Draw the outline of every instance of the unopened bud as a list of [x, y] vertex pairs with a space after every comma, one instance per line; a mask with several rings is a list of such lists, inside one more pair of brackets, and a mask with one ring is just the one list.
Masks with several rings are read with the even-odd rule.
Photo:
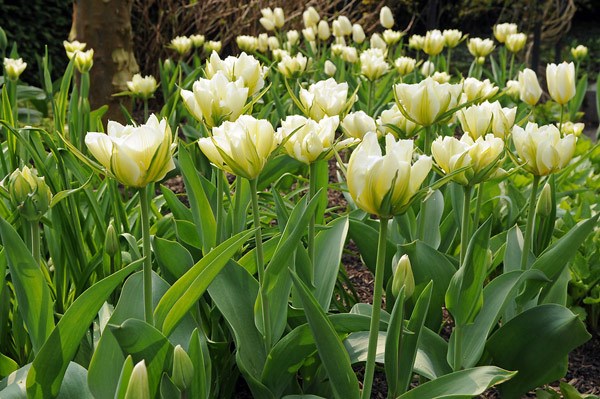
[[25, 166], [21, 170], [17, 169], [10, 176], [8, 182], [8, 189], [10, 196], [11, 203], [24, 218], [29, 221], [37, 221], [44, 215], [49, 208], [52, 197], [52, 194], [43, 177], [38, 177], [36, 172]]
[[119, 241], [113, 224], [111, 223], [108, 227], [106, 233], [104, 246], [106, 254], [111, 258], [115, 256], [118, 252], [120, 250]]
[[405, 254], [399, 259], [398, 263], [394, 272], [392, 283], [392, 292], [394, 296], [398, 296], [401, 288], [405, 286], [405, 297], [407, 298], [411, 297], [414, 292], [415, 288], [415, 284], [414, 277], [410, 260], [407, 254]]
[[536, 215], [545, 217], [551, 214], [553, 202], [552, 197], [551, 188], [549, 184], [545, 184], [540, 193], [536, 207]]
[[175, 385], [182, 391], [186, 389], [191, 386], [192, 381], [194, 373], [194, 367], [192, 362], [189, 356], [181, 346], [182, 345], [177, 345], [174, 350], [173, 365], [172, 378]]
[[125, 395], [125, 399], [150, 399], [150, 393], [149, 386], [147, 369], [144, 360], [143, 360], [138, 363], [134, 367], [129, 381]]

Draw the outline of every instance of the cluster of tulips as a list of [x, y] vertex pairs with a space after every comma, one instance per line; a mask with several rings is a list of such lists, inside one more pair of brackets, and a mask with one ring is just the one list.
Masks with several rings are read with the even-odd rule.
[[[392, 11], [384, 6], [379, 14], [383, 32], [372, 34], [369, 41], [362, 27], [342, 15], [328, 22], [311, 6], [302, 14], [304, 29], [283, 31], [286, 21], [282, 8], [262, 9], [260, 23], [268, 33], [236, 37], [241, 54], [220, 57], [221, 42], [206, 41], [203, 35], [174, 38], [169, 45], [179, 57], [160, 66], [165, 106], [160, 113], [148, 115], [148, 101], [159, 87], [155, 77], [136, 75], [127, 84], [128, 94], [144, 102], [144, 124], [108, 122], [106, 133], [92, 130], [92, 121], [82, 117], [60, 133], [61, 143], [98, 174], [138, 191], [142, 240], [144, 322], [168, 336], [219, 273], [203, 274], [218, 251], [229, 254], [218, 270], [247, 242], [245, 196], [252, 210], [254, 242], [250, 245], [255, 286], [253, 334], [259, 335], [265, 355], [277, 348], [286, 327], [288, 303], [295, 294], [294, 307], [303, 307], [335, 397], [371, 397], [382, 319], [381, 315], [387, 267], [392, 269], [387, 309], [391, 314], [387, 336], [391, 343], [386, 343], [385, 366], [391, 398], [408, 394], [419, 337], [412, 343], [411, 334], [420, 333], [431, 297], [432, 285], [420, 284], [408, 253], [399, 254], [389, 266], [388, 239], [414, 224], [416, 233], [404, 241], [420, 240], [441, 227], [428, 225], [438, 193], [450, 194], [450, 186], [462, 189], [458, 242], [448, 246], [446, 262], [455, 256], [456, 272], [444, 287], [446, 306], [455, 322], [445, 367], [450, 367], [459, 382], [464, 368], [475, 367], [472, 326], [483, 302], [484, 279], [494, 263], [490, 248], [480, 238], [490, 234], [490, 223], [480, 224], [486, 181], [499, 185], [516, 174], [531, 182], [524, 234], [519, 230], [518, 266], [509, 269], [531, 278], [538, 264], [532, 251], [536, 238], [536, 204], [556, 202], [549, 194], [555, 183], [552, 175], [561, 173], [572, 161], [584, 125], [573, 120], [578, 110], [570, 106], [578, 95], [578, 73], [588, 50], [582, 46], [572, 49], [574, 62], [546, 65], [547, 94], [560, 110], [559, 118], [538, 122], [536, 107], [543, 93], [535, 71], [514, 64], [528, 39], [513, 23], [502, 23], [492, 28], [495, 39], [470, 38], [455, 29], [410, 36], [405, 46], [405, 32], [395, 31]], [[334, 285], [321, 308], [312, 295], [321, 291], [316, 281], [322, 253], [317, 236], [331, 228], [315, 211], [330, 183], [342, 187], [354, 215], [367, 227], [372, 216], [378, 219], [379, 239], [375, 251], [373, 305], [370, 311], [362, 391], [346, 371], [335, 372], [336, 362], [350, 365], [348, 356], [327, 315]], [[183, 171], [190, 149], [190, 137], [210, 165], [208, 174], [193, 187], [208, 187], [215, 204], [204, 203], [216, 227], [214, 232], [200, 230], [199, 237], [204, 240], [201, 260], [167, 290], [158, 305], [152, 302], [158, 243], [151, 238], [154, 185], [178, 169], [188, 184], [191, 178]], [[275, 162], [283, 168], [281, 159], [295, 161], [294, 170], [308, 177], [307, 196], [287, 216], [307, 222], [300, 233], [287, 226], [277, 247], [263, 237], [265, 226], [259, 199], [261, 176]], [[35, 227], [49, 207], [53, 196], [42, 178], [26, 166], [16, 169], [5, 182], [12, 205]], [[264, 370], [262, 382], [250, 368], [235, 321], [223, 310], [240, 347], [237, 362], [252, 391], [259, 397], [274, 397], [288, 388], [272, 388]], [[93, 54], [82, 42], [64, 42], [67, 54], [81, 75], [80, 112], [85, 112]], [[143, 359], [118, 383], [126, 397], [151, 397], [156, 391]], [[193, 365], [185, 350], [178, 344], [171, 377], [182, 396], [192, 385]], [[297, 258], [296, 251], [306, 251], [309, 277], [288, 273], [283, 256], [284, 238], [296, 237], [299, 242], [306, 235], [306, 247], [287, 249], [289, 258]], [[475, 391], [460, 391], [458, 382], [447, 390], [463, 395], [476, 395], [489, 386], [510, 380], [515, 374], [491, 367]], [[474, 59], [466, 78], [451, 63], [452, 51], [464, 41]], [[19, 59], [5, 59], [4, 68], [11, 91], [27, 65]], [[191, 51], [203, 48], [207, 55], [203, 68], [191, 68], [186, 62]], [[338, 164], [338, 182], [323, 181], [323, 172], [334, 157]], [[505, 314], [506, 321], [536, 304], [522, 305], [513, 298], [515, 312]], [[29, 392], [45, 392], [41, 382], [30, 376], [27, 383]], [[408, 326], [403, 328], [403, 309], [415, 306]], [[209, 279], [196, 294], [187, 292], [202, 277]], [[227, 309], [219, 294], [210, 292], [220, 309]], [[532, 381], [515, 383], [514, 394]], [[336, 259], [332, 283], [336, 280], [340, 259]], [[546, 184], [538, 201], [539, 183]], [[398, 355], [411, 364], [400, 366]], [[195, 201], [199, 201], [198, 191], [190, 191]], [[8, 155], [20, 152], [9, 145]], [[491, 54], [499, 46], [498, 61]], [[39, 244], [33, 255], [39, 261]], [[411, 324], [422, 315], [421, 324]], [[235, 179], [235, 190], [227, 184]]]

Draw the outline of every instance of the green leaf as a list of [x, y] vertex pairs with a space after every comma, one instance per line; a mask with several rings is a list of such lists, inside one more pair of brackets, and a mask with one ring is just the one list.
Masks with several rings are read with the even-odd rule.
[[338, 274], [340, 262], [349, 225], [347, 216], [335, 220], [328, 224], [328, 229], [322, 231], [317, 234], [315, 240], [315, 263], [314, 267], [315, 297], [325, 312], [329, 308]]
[[499, 388], [503, 398], [519, 398], [531, 389], [563, 377], [567, 370], [567, 356], [570, 351], [587, 341], [591, 337], [578, 317], [565, 307], [554, 304], [546, 304], [529, 309], [518, 315], [500, 328], [489, 338], [486, 348], [493, 359], [493, 363], [501, 367], [518, 371], [517, 375], [509, 382]]
[[[350, 217], [349, 236], [356, 244], [359, 250], [361, 256], [366, 266], [374, 273], [375, 269], [378, 238], [378, 230], [368, 225], [362, 221]], [[388, 240], [386, 240], [386, 254], [384, 280], [384, 284], [391, 276], [391, 265], [396, 249], [395, 245]]]
[[201, 334], [196, 328], [190, 338], [188, 353], [193, 364], [194, 368], [194, 375], [190, 389], [190, 397], [198, 399], [209, 399], [211, 392], [211, 374], [212, 368], [210, 355], [205, 337], [200, 335]]
[[[58, 394], [58, 398], [63, 399], [94, 399], [87, 385], [87, 370], [75, 362], [70, 362], [67, 368]], [[0, 381], [0, 397], [3, 399], [24, 399], [28, 397], [26, 393], [26, 386], [27, 375], [32, 364], [28, 364], [12, 373], [6, 378]]]
[[19, 311], [27, 328], [32, 344], [34, 353], [38, 354], [54, 327], [53, 305], [50, 291], [40, 267], [34, 259], [29, 250], [12, 226], [5, 220], [0, 217], [0, 235], [8, 263], [8, 267], [15, 290]]
[[141, 260], [126, 267], [98, 282], [93, 285], [81, 295], [77, 299], [67, 310], [34, 360], [28, 374], [27, 383], [28, 398], [42, 398], [55, 397], [59, 392], [64, 374], [70, 362], [75, 355], [81, 341], [102, 305], [108, 297], [121, 282], [141, 265]]
[[216, 238], [216, 221], [206, 192], [203, 187], [200, 177], [195, 167], [190, 153], [184, 145], [180, 144], [178, 152], [178, 158], [188, 197], [195, 225], [202, 243], [202, 250], [205, 255], [209, 250], [214, 247]]
[[127, 390], [130, 379], [134, 366], [133, 361], [130, 355], [125, 359], [119, 378], [117, 388], [115, 395], [115, 399], [125, 399], [125, 395]]
[[[482, 266], [487, 264], [486, 259], [491, 228], [491, 219], [488, 219], [475, 233], [469, 243], [465, 258], [465, 262], [454, 275], [451, 281], [446, 294], [446, 306], [448, 310], [452, 315], [456, 324], [462, 326], [472, 322], [477, 315], [483, 303], [483, 283], [487, 274], [487, 268]], [[455, 370], [458, 366], [459, 365], [455, 365]]]
[[208, 253], [170, 287], [161, 299], [154, 312], [155, 325], [168, 337], [173, 330], [186, 314], [202, 295], [206, 289], [228, 261], [240, 248], [253, 233], [253, 231], [245, 231], [230, 238]]
[[155, 236], [152, 243], [157, 261], [163, 273], [170, 277], [170, 281], [173, 282], [185, 274], [194, 264], [193, 258], [187, 249], [177, 242], [168, 240]]
[[423, 384], [412, 390], [400, 396], [398, 399], [434, 399], [466, 397], [473, 397], [481, 394], [490, 387], [505, 382], [513, 377], [515, 373], [492, 366], [483, 366], [454, 372]]
[[308, 322], [315, 340], [316, 346], [320, 357], [329, 378], [333, 392], [336, 398], [348, 399], [355, 398], [359, 398], [359, 390], [357, 377], [351, 366], [349, 356], [338, 336], [330, 320], [326, 317], [321, 308], [306, 286], [294, 273], [290, 271], [294, 285], [297, 289], [305, 311]]
[[170, 370], [173, 352], [173, 346], [165, 336], [158, 330], [152, 326], [141, 320], [135, 319], [129, 319], [120, 325], [108, 325], [124, 353], [131, 355], [134, 364], [144, 360], [147, 368], [149, 385], [151, 397], [155, 397], [158, 391], [162, 373]]
[[400, 381], [400, 371], [401, 365], [399, 361], [400, 348], [402, 347], [403, 336], [402, 331], [403, 327], [404, 293], [405, 286], [401, 288], [393, 308], [386, 336], [384, 365], [385, 369], [386, 379], [388, 383], [388, 397], [396, 397], [400, 393], [398, 385]]
[[583, 103], [587, 91], [588, 83], [588, 78], [587, 74], [584, 74], [578, 82], [576, 88], [576, 93], [574, 97], [568, 104], [569, 120], [574, 121], [576, 120], [577, 113], [581, 107]]
[[[432, 247], [437, 249], [441, 243], [440, 224], [444, 209], [444, 198], [440, 190], [435, 190], [422, 204], [421, 208], [424, 212], [420, 212], [418, 216], [417, 225], [420, 226], [422, 224], [427, 227], [420, 231], [421, 235], [419, 239], [423, 241]], [[422, 217], [426, 220], [421, 221]]]
[[1, 353], [0, 354], [0, 376], [4, 377], [10, 374], [15, 371], [19, 368], [17, 363], [12, 359]]

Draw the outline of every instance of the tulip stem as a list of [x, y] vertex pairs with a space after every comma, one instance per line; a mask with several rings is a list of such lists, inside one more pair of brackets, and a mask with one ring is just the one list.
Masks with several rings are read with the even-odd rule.
[[217, 188], [216, 189], [217, 200], [216, 207], [216, 245], [218, 245], [222, 242], [223, 228], [224, 223], [223, 212], [223, 183], [224, 178], [223, 173], [219, 168], [215, 168]]
[[483, 202], [483, 198], [484, 186], [485, 182], [480, 182], [477, 187], [477, 198], [474, 216], [474, 223], [473, 227], [475, 231], [479, 226], [480, 215], [481, 207]]
[[362, 399], [367, 399], [371, 398], [371, 393], [375, 366], [375, 362], [378, 338], [380, 317], [382, 301], [384, 270], [386, 254], [388, 218], [381, 217], [378, 242], [375, 274], [374, 289], [372, 312], [371, 316], [369, 337], [367, 357], [363, 385]]
[[563, 120], [565, 106], [564, 104], [561, 104], [561, 110], [559, 124], [559, 132], [562, 137], [563, 134], [562, 130]]
[[[311, 273], [311, 279], [314, 278], [315, 260], [315, 221], [316, 217], [314, 213], [313, 213], [309, 221], [308, 234], [308, 252], [312, 267], [313, 267], [313, 273]], [[309, 164], [309, 201], [313, 199], [316, 194], [317, 190], [318, 170], [318, 161], [316, 161]]]
[[145, 320], [148, 324], [153, 325], [152, 284], [152, 266], [150, 242], [149, 210], [148, 195], [148, 187], [154, 186], [150, 184], [139, 189], [142, 231], [143, 249], [144, 262], [143, 267], [143, 287], [144, 309]]
[[373, 93], [373, 81], [369, 79], [368, 82], [368, 90], [367, 109], [367, 113], [370, 117], [372, 115], [371, 113], [371, 109]]
[[531, 190], [529, 204], [528, 215], [526, 225], [526, 229], [523, 246], [521, 260], [521, 270], [527, 270], [528, 257], [531, 245], [533, 233], [533, 228], [535, 217], [535, 201], [538, 187], [540, 179], [540, 176], [534, 174]]
[[505, 78], [505, 82], [512, 79], [512, 75], [514, 66], [515, 53], [511, 53], [511, 58], [509, 70], [509, 74], [507, 78], [506, 80]]
[[149, 117], [148, 113], [149, 115], [148, 99], [146, 98], [143, 99], [144, 121], [147, 121]]
[[37, 264], [41, 266], [40, 243], [40, 230], [38, 221], [30, 221], [31, 243], [31, 249], [32, 255]]
[[464, 195], [462, 215], [461, 232], [460, 257], [460, 262], [461, 268], [465, 262], [465, 258], [469, 240], [470, 232], [470, 210], [471, 194], [472, 190], [471, 186], [464, 186]]
[[446, 64], [446, 68], [445, 68], [447, 73], [450, 73], [450, 64], [451, 60], [452, 48], [448, 48], [447, 55]]
[[268, 298], [264, 290], [264, 260], [262, 238], [262, 233], [260, 223], [260, 217], [258, 199], [258, 189], [257, 187], [258, 179], [248, 180], [250, 181], [251, 191], [253, 220], [255, 231], [255, 242], [256, 250], [255, 252], [259, 284], [259, 293], [261, 306], [263, 326], [263, 335], [266, 351], [269, 352], [271, 348], [271, 328]]

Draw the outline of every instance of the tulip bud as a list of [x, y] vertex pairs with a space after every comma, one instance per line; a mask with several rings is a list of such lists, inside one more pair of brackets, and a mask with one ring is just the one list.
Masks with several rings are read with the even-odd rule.
[[451, 77], [449, 74], [444, 71], [440, 72], [434, 72], [432, 76], [431, 74], [432, 79], [439, 83], [447, 83], [450, 81]]
[[267, 43], [268, 43], [269, 50], [272, 51], [279, 48], [280, 47], [278, 38], [274, 36], [270, 36], [268, 39]]
[[318, 23], [317, 29], [317, 33], [319, 40], [324, 41], [328, 40], [330, 36], [331, 35], [329, 26], [327, 22], [328, 21], [322, 20]]
[[354, 24], [352, 27], [352, 40], [358, 44], [362, 44], [364, 41], [366, 37], [363, 29], [361, 25], [359, 24]]
[[291, 30], [286, 33], [286, 37], [288, 42], [291, 46], [298, 44], [299, 38], [299, 34], [297, 30]]
[[391, 29], [393, 27], [394, 23], [394, 18], [392, 12], [390, 8], [386, 6], [384, 6], [380, 11], [380, 22], [383, 27], [387, 29]]
[[411, 264], [410, 260], [407, 254], [403, 254], [398, 262], [394, 271], [392, 283], [392, 292], [394, 296], [398, 296], [401, 288], [404, 287], [405, 298], [409, 298], [413, 295], [415, 288], [415, 282]]
[[192, 381], [194, 374], [194, 367], [192, 362], [189, 356], [181, 346], [182, 345], [177, 345], [174, 349], [173, 359], [173, 363], [172, 378], [175, 385], [182, 391], [186, 389], [191, 386]]
[[23, 62], [22, 58], [15, 59], [9, 58], [4, 58], [4, 69], [7, 76], [10, 80], [14, 81], [18, 80], [19, 76], [20, 76], [27, 66], [27, 63]]
[[358, 60], [358, 53], [355, 47], [343, 46], [341, 50], [341, 57], [345, 62], [352, 63], [356, 63]]
[[376, 48], [381, 50], [384, 51], [388, 48], [386, 43], [381, 37], [378, 33], [374, 33], [371, 37], [370, 42], [370, 47], [372, 48]]
[[403, 35], [403, 33], [401, 32], [390, 30], [388, 29], [383, 32], [383, 38], [387, 45], [392, 45], [398, 42], [399, 42]]
[[565, 121], [564, 123], [563, 121], [561, 128], [562, 128], [561, 133], [563, 137], [569, 134], [573, 134], [574, 136], [579, 137], [583, 132], [585, 125], [584, 123], [574, 123], [570, 121]]
[[573, 62], [568, 63], [564, 62], [558, 65], [552, 63], [547, 65], [546, 72], [548, 90], [552, 99], [562, 106], [566, 104], [576, 95], [575, 67]]
[[421, 69], [421, 74], [426, 77], [429, 76], [431, 76], [435, 71], [435, 65], [433, 62], [429, 61], [426, 61], [422, 64]]
[[268, 35], [265, 33], [260, 33], [257, 39], [257, 48], [259, 52], [263, 53], [267, 51], [268, 49]]
[[340, 29], [343, 37], [344, 36], [349, 36], [352, 32], [352, 24], [349, 19], [346, 16], [342, 15], [337, 18], [337, 20], [339, 23]]
[[318, 13], [314, 7], [310, 6], [307, 10], [303, 12], [303, 21], [306, 28], [315, 27], [320, 19], [320, 17]]
[[236, 37], [236, 42], [240, 50], [247, 52], [253, 52], [257, 50], [258, 48], [258, 38], [251, 36], [245, 35], [241, 35]]
[[553, 200], [552, 196], [551, 187], [547, 182], [542, 189], [540, 193], [536, 207], [535, 214], [541, 216], [546, 217], [550, 215], [552, 211], [553, 204]]
[[36, 171], [24, 166], [21, 170], [17, 169], [10, 176], [8, 180], [8, 190], [12, 206], [28, 221], [37, 221], [46, 213], [50, 206], [52, 194], [43, 177], [38, 177]]
[[276, 28], [281, 28], [284, 26], [285, 20], [283, 9], [279, 7], [275, 7], [273, 11], [273, 16], [274, 24]]
[[150, 399], [150, 394], [148, 376], [146, 365], [144, 360], [142, 360], [136, 364], [132, 371], [124, 398], [127, 399]]
[[464, 80], [463, 85], [463, 93], [466, 97], [466, 100], [469, 101], [481, 102], [486, 100], [490, 98], [495, 95], [499, 91], [498, 87], [491, 83], [489, 79], [482, 81], [472, 77], [469, 77]]
[[578, 45], [577, 47], [573, 48], [571, 48], [571, 53], [573, 57], [576, 61], [582, 61], [588, 54], [588, 49], [587, 47], [582, 45]]
[[518, 78], [520, 90], [520, 99], [529, 105], [534, 106], [539, 100], [542, 94], [542, 90], [539, 84], [536, 73], [532, 69], [527, 68], [519, 72]]
[[296, 56], [292, 57], [286, 54], [283, 55], [281, 60], [277, 65], [278, 70], [287, 78], [294, 78], [298, 77], [305, 72], [309, 65], [309, 59], [301, 54], [302, 53], [297, 53]]
[[335, 74], [337, 70], [337, 68], [334, 63], [329, 60], [326, 60], [324, 64], [324, 71], [328, 76], [333, 77]]
[[113, 223], [110, 223], [107, 229], [105, 239], [104, 245], [105, 253], [111, 258], [115, 256], [120, 250], [119, 240], [114, 227]]
[[518, 81], [516, 80], [510, 80], [506, 82], [506, 86], [504, 92], [510, 97], [514, 100], [518, 99], [520, 94], [520, 85]]

